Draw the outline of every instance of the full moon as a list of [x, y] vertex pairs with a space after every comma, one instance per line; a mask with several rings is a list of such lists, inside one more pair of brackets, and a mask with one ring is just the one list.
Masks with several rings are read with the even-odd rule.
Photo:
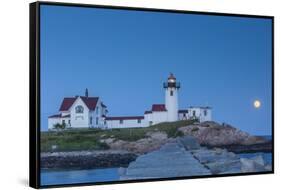
[[255, 100], [254, 103], [253, 103], [255, 108], [259, 108], [261, 106], [261, 102], [259, 100]]

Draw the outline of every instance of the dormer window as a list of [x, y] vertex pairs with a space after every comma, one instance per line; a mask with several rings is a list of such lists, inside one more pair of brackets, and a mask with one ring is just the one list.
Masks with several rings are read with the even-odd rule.
[[80, 105], [75, 108], [76, 113], [83, 113], [84, 109], [83, 106]]

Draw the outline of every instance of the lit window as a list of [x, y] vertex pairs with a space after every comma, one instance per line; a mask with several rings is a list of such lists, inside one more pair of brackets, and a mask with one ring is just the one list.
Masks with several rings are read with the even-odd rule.
[[75, 108], [77, 114], [78, 113], [83, 113], [84, 110], [83, 106], [80, 105]]

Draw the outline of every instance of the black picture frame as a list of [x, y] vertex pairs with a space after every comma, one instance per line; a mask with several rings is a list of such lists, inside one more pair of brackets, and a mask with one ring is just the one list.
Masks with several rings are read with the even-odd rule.
[[[29, 100], [29, 106], [30, 110], [29, 115], [29, 156], [29, 185], [34, 188], [47, 188], [58, 187], [81, 186], [91, 185], [110, 184], [133, 183], [137, 182], [160, 181], [175, 180], [218, 177], [241, 176], [249, 175], [272, 174], [274, 173], [274, 105], [274, 16], [251, 15], [243, 14], [222, 13], [214, 12], [206, 12], [194, 11], [180, 10], [160, 9], [152, 8], [130, 7], [120, 6], [98, 5], [71, 3], [47, 2], [42, 2], [38, 1], [30, 4], [29, 11], [30, 18], [29, 19], [29, 31], [30, 47], [29, 51], [30, 61]], [[202, 176], [182, 177], [147, 179], [123, 181], [101, 182], [71, 184], [57, 185], [40, 185], [40, 87], [41, 89], [40, 82], [40, 5], [66, 6], [71, 7], [100, 8], [107, 9], [130, 10], [138, 11], [161, 12], [171, 13], [192, 14], [207, 15], [226, 16], [237, 17], [270, 19], [272, 23], [272, 74], [272, 115], [272, 171], [249, 173], [244, 173], [226, 174]]]

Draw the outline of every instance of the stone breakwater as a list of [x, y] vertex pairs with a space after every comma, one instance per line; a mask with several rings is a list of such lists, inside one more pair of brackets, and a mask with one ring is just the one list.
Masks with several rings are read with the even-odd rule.
[[45, 153], [41, 153], [41, 168], [44, 169], [93, 169], [98, 168], [119, 167], [127, 167], [130, 162], [134, 161], [137, 157], [137, 155], [133, 153], [125, 151], [79, 151], [75, 152], [63, 152]]
[[224, 149], [219, 148], [211, 149], [204, 147], [202, 147], [197, 143], [195, 138], [188, 136], [182, 138], [178, 138], [176, 142], [167, 143], [158, 150], [139, 156], [136, 160], [129, 164], [129, 166], [125, 169], [120, 170], [121, 180], [134, 179], [157, 178], [165, 178], [187, 176], [197, 176], [219, 174], [243, 173], [246, 172], [262, 172], [271, 171], [271, 165], [266, 165], [261, 155], [251, 159], [241, 158], [237, 155]]

